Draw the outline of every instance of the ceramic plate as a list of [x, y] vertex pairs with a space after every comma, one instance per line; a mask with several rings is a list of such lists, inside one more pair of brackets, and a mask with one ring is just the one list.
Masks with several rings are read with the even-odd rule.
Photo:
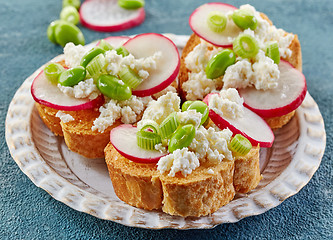
[[[157, 211], [147, 211], [133, 207], [119, 200], [113, 190], [104, 159], [87, 159], [68, 150], [62, 137], [55, 137], [43, 123], [39, 116], [30, 93], [31, 82], [43, 66], [32, 75], [26, 79], [15, 95], [9, 107], [6, 122], [6, 140], [12, 156], [20, 168], [31, 180], [34, 184], [48, 192], [52, 197], [74, 209], [105, 219], [129, 226], [154, 229], [169, 228], [181, 229], [210, 228], [222, 223], [235, 222], [248, 216], [261, 214], [280, 204], [287, 198], [295, 194], [307, 184], [319, 166], [323, 155], [326, 143], [326, 137], [323, 119], [316, 103], [308, 92], [302, 105], [297, 109], [296, 114], [290, 123], [275, 132], [276, 139], [271, 149], [260, 149], [260, 166], [263, 178], [256, 189], [247, 194], [237, 195], [234, 200], [211, 215], [198, 218], [188, 218], [176, 217]], [[189, 36], [183, 36], [167, 34], [175, 43], [181, 52]], [[58, 56], [55, 61], [63, 56]]]

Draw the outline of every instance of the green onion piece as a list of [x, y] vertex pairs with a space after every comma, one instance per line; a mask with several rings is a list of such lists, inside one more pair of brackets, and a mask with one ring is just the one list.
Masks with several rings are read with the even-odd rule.
[[144, 7], [145, 3], [145, 1], [143, 0], [118, 0], [118, 5], [123, 8], [126, 9], [137, 9], [143, 7]]
[[132, 95], [132, 93], [130, 87], [126, 84], [125, 84], [119, 79], [115, 76], [111, 75], [101, 75], [97, 80], [97, 85], [96, 83], [97, 88], [101, 91], [102, 94], [112, 99], [119, 100], [125, 100], [129, 99]]
[[279, 47], [277, 41], [272, 41], [267, 44], [266, 55], [271, 58], [274, 62], [274, 63], [279, 64], [280, 62], [280, 58]]
[[241, 34], [234, 40], [233, 45], [233, 49], [236, 54], [237, 55], [242, 58], [248, 58], [250, 59], [256, 56], [259, 51], [259, 48], [258, 43], [255, 38], [250, 35], [246, 34]]
[[137, 134], [137, 142], [138, 146], [144, 149], [149, 150], [155, 150], [155, 145], [161, 143], [161, 138], [157, 133], [146, 131], [138, 131]]
[[102, 53], [103, 55], [105, 52], [105, 50], [99, 47], [95, 47], [91, 49], [86, 53], [85, 54], [82, 58], [80, 64], [81, 66], [86, 67], [90, 61], [98, 55]]
[[64, 8], [68, 6], [72, 6], [74, 7], [78, 10], [80, 8], [81, 2], [80, 0], [63, 0], [62, 5], [63, 9]]
[[124, 57], [129, 55], [129, 53], [127, 49], [124, 47], [122, 46], [118, 48], [117, 47], [116, 51], [118, 55], [122, 55]]
[[60, 75], [64, 70], [64, 68], [61, 64], [57, 63], [49, 63], [44, 69], [44, 73], [46, 77], [51, 83], [56, 84], [58, 83], [58, 79]]
[[160, 125], [160, 132], [162, 139], [169, 138], [175, 131], [179, 125], [179, 122], [177, 117], [177, 113], [176, 112], [172, 112], [166, 119], [164, 119]]
[[189, 106], [194, 102], [192, 101], [185, 101], [182, 106], [182, 110], [183, 112], [187, 110]]
[[78, 24], [80, 19], [79, 14], [76, 8], [72, 6], [68, 6], [64, 8], [63, 8], [61, 12], [60, 13], [60, 19], [71, 23], [75, 25]]
[[217, 11], [213, 11], [208, 14], [207, 21], [208, 27], [214, 32], [219, 33], [224, 31], [226, 27], [227, 23], [227, 17], [221, 12]]
[[94, 77], [100, 74], [101, 72], [104, 68], [106, 64], [106, 61], [104, 56], [102, 53], [98, 55], [91, 60], [86, 67], [86, 69], [90, 75], [90, 76]]
[[86, 70], [82, 66], [78, 66], [67, 70], [61, 73], [58, 80], [59, 84], [63, 86], [69, 86], [71, 87], [78, 84], [81, 81], [85, 79], [86, 75]]
[[142, 81], [142, 80], [138, 74], [130, 68], [127, 65], [120, 70], [118, 74], [121, 80], [133, 89], [137, 88], [137, 87]]
[[250, 28], [251, 30], [255, 30], [257, 27], [257, 20], [255, 16], [250, 12], [246, 10], [235, 10], [232, 15], [232, 18], [234, 22], [237, 26], [243, 30]]
[[144, 119], [146, 120], [142, 120], [141, 127], [140, 126], [139, 131], [147, 131], [151, 130], [153, 132], [158, 134], [160, 133], [160, 129], [158, 123], [155, 122], [155, 121], [148, 119]]
[[192, 109], [197, 111], [198, 112], [202, 114], [201, 123], [201, 125], [204, 124], [208, 117], [209, 111], [209, 109], [206, 103], [202, 101], [194, 101], [188, 108], [187, 110], [192, 110]]
[[220, 52], [211, 58], [207, 64], [205, 71], [208, 79], [213, 79], [217, 78], [224, 75], [224, 74], [227, 68], [231, 65], [235, 64], [236, 58], [235, 52], [230, 49], [225, 49]]
[[252, 146], [252, 145], [249, 140], [240, 134], [236, 134], [230, 142], [229, 145], [229, 149], [237, 155], [245, 155], [251, 150]]
[[188, 124], [181, 127], [171, 136], [168, 147], [169, 152], [171, 152], [171, 153], [177, 149], [181, 149], [190, 145], [195, 136], [195, 129], [194, 125], [190, 124]]
[[83, 45], [85, 44], [85, 40], [83, 35], [81, 31], [78, 27], [71, 23], [61, 20], [55, 27], [54, 31], [55, 41], [63, 47], [68, 43], [71, 42], [75, 45]]
[[98, 47], [99, 47], [106, 51], [110, 51], [110, 50], [114, 49], [111, 44], [110, 44], [106, 41], [103, 39], [101, 40], [100, 41]]

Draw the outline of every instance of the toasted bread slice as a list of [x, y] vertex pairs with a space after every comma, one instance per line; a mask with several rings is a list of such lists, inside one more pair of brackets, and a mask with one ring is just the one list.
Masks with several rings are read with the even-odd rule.
[[[182, 52], [180, 69], [178, 85], [178, 91], [183, 101], [185, 101], [187, 93], [182, 87], [183, 83], [188, 82], [188, 75], [189, 71], [186, 66], [185, 61], [186, 56], [200, 43], [200, 39], [197, 35], [193, 33], [190, 37], [187, 43]], [[301, 46], [297, 35], [294, 35], [294, 38], [289, 47], [292, 51], [292, 56], [282, 59], [287, 61], [293, 65], [298, 70], [302, 71], [302, 59]], [[265, 119], [269, 125], [272, 129], [276, 129], [281, 127], [287, 123], [291, 119], [295, 112], [294, 111], [280, 117], [276, 117], [272, 119], [270, 118]], [[271, 24], [272, 23], [264, 13], [260, 15]]]
[[[210, 214], [214, 212], [231, 201], [234, 197], [235, 193], [235, 183], [237, 183], [236, 187], [246, 192], [256, 187], [261, 178], [259, 170], [259, 147], [254, 147], [245, 157], [238, 157], [233, 161], [224, 161], [221, 163], [213, 166], [207, 165], [202, 165], [184, 178], [183, 174], [177, 173], [175, 177], [171, 177], [158, 171], [156, 163], [150, 164], [146, 164], [136, 163], [131, 161], [119, 154], [110, 142], [105, 149], [105, 158], [106, 162], [116, 195], [125, 202], [133, 206], [149, 210], [155, 209], [159, 209], [169, 214], [185, 217], [190, 216], [198, 217]], [[254, 168], [247, 173], [245, 178], [244, 174], [247, 168]], [[237, 170], [234, 164], [238, 163]]]

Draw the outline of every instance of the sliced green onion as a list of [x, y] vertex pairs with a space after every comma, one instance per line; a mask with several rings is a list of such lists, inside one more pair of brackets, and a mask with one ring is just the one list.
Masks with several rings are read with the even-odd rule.
[[123, 8], [126, 9], [137, 9], [143, 7], [144, 7], [145, 3], [145, 1], [143, 0], [118, 0], [118, 5]]
[[249, 140], [240, 134], [236, 134], [230, 142], [229, 145], [229, 149], [237, 155], [245, 155], [251, 150], [252, 146], [252, 145]]
[[76, 8], [78, 10], [80, 8], [81, 2], [80, 0], [63, 0], [62, 5], [63, 9], [64, 8], [67, 6], [72, 6]]
[[60, 15], [60, 19], [71, 23], [75, 25], [78, 24], [80, 19], [79, 14], [77, 10], [74, 6], [67, 6], [61, 10]]
[[61, 73], [58, 80], [59, 84], [63, 86], [69, 86], [71, 87], [78, 84], [81, 81], [85, 79], [86, 74], [86, 70], [82, 66], [78, 66], [67, 70]]
[[100, 41], [100, 42], [98, 46], [99, 47], [105, 50], [105, 51], [109, 51], [113, 49], [114, 49], [111, 44], [106, 41], [103, 39], [101, 40]]
[[166, 119], [164, 119], [160, 125], [160, 132], [162, 139], [169, 138], [175, 131], [179, 125], [179, 122], [177, 117], [177, 113], [176, 112], [172, 112]]
[[142, 81], [142, 80], [138, 74], [130, 68], [127, 65], [120, 70], [118, 74], [121, 80], [128, 85], [133, 89], [137, 88], [137, 87]]
[[183, 112], [187, 110], [189, 106], [194, 102], [192, 101], [185, 101], [182, 106], [182, 110]]
[[119, 100], [125, 100], [129, 99], [132, 95], [132, 93], [130, 87], [126, 84], [125, 84], [119, 79], [115, 76], [111, 75], [101, 75], [97, 80], [97, 85], [96, 83], [97, 88], [101, 91], [102, 94], [112, 99]]
[[248, 34], [241, 34], [234, 40], [233, 45], [233, 49], [236, 54], [237, 55], [242, 58], [250, 58], [248, 59], [255, 57], [259, 51], [259, 48], [257, 40], [255, 38]]
[[266, 55], [271, 58], [274, 62], [274, 63], [279, 64], [280, 62], [280, 58], [279, 47], [277, 41], [272, 41], [267, 44]]
[[46, 77], [51, 83], [56, 84], [58, 83], [58, 79], [60, 75], [64, 70], [64, 68], [61, 64], [57, 63], [49, 63], [44, 69], [44, 73]]
[[98, 55], [102, 53], [104, 54], [105, 52], [105, 50], [99, 47], [95, 47], [91, 49], [86, 53], [85, 54], [82, 58], [80, 64], [81, 66], [86, 67], [90, 61]]
[[190, 124], [188, 124], [181, 127], [174, 133], [170, 139], [170, 141], [168, 147], [169, 152], [171, 152], [171, 153], [177, 149], [181, 149], [190, 145], [195, 136], [195, 129], [194, 125]]
[[124, 57], [129, 55], [129, 53], [127, 49], [125, 47], [121, 46], [122, 47], [118, 47], [116, 50], [116, 51], [118, 55], [122, 55]]
[[140, 126], [139, 131], [148, 131], [150, 130], [155, 133], [159, 134], [160, 132], [159, 125], [155, 121], [148, 119], [144, 119], [146, 120], [142, 120], [141, 124], [141, 128]]
[[214, 32], [219, 33], [225, 30], [227, 23], [227, 17], [221, 12], [217, 11], [213, 11], [208, 14], [207, 21], [208, 27]]
[[234, 22], [237, 26], [243, 30], [250, 28], [251, 30], [255, 30], [257, 27], [257, 20], [255, 16], [250, 12], [242, 9], [243, 10], [235, 10], [232, 15], [232, 18]]
[[205, 71], [208, 79], [213, 79], [217, 78], [224, 75], [224, 74], [227, 68], [231, 65], [235, 64], [236, 58], [235, 52], [230, 49], [225, 49], [220, 52], [211, 58], [207, 64]]
[[138, 146], [144, 149], [149, 150], [155, 150], [155, 145], [161, 143], [161, 138], [157, 133], [146, 131], [138, 131], [137, 134], [137, 142]]
[[202, 101], [194, 101], [188, 108], [187, 110], [192, 110], [192, 109], [197, 111], [198, 112], [202, 114], [201, 123], [201, 125], [204, 124], [208, 117], [209, 111], [209, 109], [206, 103]]
[[102, 71], [104, 68], [106, 64], [106, 61], [104, 56], [102, 53], [98, 55], [91, 60], [86, 67], [86, 69], [90, 75], [90, 76], [94, 77], [99, 75]]

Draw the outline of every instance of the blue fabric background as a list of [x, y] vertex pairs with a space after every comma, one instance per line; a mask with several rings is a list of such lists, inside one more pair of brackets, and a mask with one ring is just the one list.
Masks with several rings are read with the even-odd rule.
[[[309, 183], [296, 195], [289, 198], [279, 206], [261, 215], [246, 218], [235, 224], [224, 224], [210, 230], [150, 230], [128, 227], [109, 221], [101, 220], [87, 214], [78, 212], [55, 200], [43, 190], [38, 188], [23, 174], [10, 156], [5, 140], [5, 119], [9, 103], [20, 84], [41, 65], [62, 52], [61, 47], [51, 44], [46, 37], [46, 28], [51, 21], [57, 19], [61, 9], [61, 0], [16, 0], [10, 1], [0, 0], [0, 138], [0, 239], [164, 239], [299, 239], [333, 239], [333, 219], [332, 164], [333, 144], [332, 139], [333, 127], [332, 123], [333, 111], [333, 69], [332, 65], [333, 39], [333, 9], [332, 0], [253, 0], [249, 2], [259, 10], [267, 14], [276, 26], [299, 35], [303, 54], [303, 70], [307, 80], [308, 90], [318, 104], [324, 118], [327, 136], [327, 146], [321, 165]], [[166, 1], [146, 0], [146, 20], [141, 26], [118, 33], [103, 33], [95, 32], [80, 26], [88, 43], [96, 39], [119, 34], [134, 34], [146, 32], [168, 32], [178, 34], [192, 34], [187, 20], [191, 12], [206, 1], [198, 0], [187, 1], [172, 0]], [[227, 1], [236, 6], [246, 3], [246, 0]]]

